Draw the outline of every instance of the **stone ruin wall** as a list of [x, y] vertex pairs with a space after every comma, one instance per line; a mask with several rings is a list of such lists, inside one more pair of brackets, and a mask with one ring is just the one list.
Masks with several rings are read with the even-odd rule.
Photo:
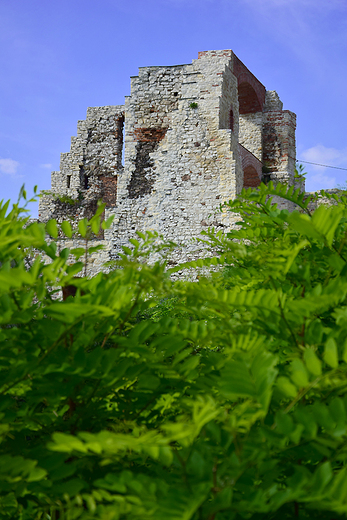
[[[267, 179], [294, 184], [295, 152], [295, 113], [284, 111], [276, 91], [267, 91], [231, 50], [201, 52], [191, 64], [174, 66], [139, 68], [139, 75], [131, 78], [131, 95], [125, 98], [125, 105], [88, 108], [86, 120], [78, 122], [77, 136], [72, 138], [70, 152], [61, 155], [60, 172], [52, 172], [52, 188], [41, 197], [39, 211], [40, 220], [92, 217], [100, 198], [106, 203], [104, 218], [115, 215], [113, 226], [97, 239], [104, 241], [109, 258], [116, 258], [119, 251], [137, 231], [156, 230], [167, 239], [186, 244], [185, 249], [171, 258], [173, 262], [194, 258], [196, 246], [190, 241], [208, 226], [227, 229], [235, 223], [231, 214], [219, 212], [219, 204], [234, 198], [245, 187], [257, 187], [265, 174]], [[99, 266], [91, 269], [92, 274], [98, 270]]]
[[39, 205], [39, 219], [44, 220], [55, 218], [59, 221], [67, 218], [78, 219], [85, 217], [90, 218], [95, 212], [98, 200], [103, 199], [109, 209], [116, 206], [117, 178], [122, 168], [124, 106], [110, 106], [106, 107], [88, 108], [86, 120], [78, 122], [76, 137], [72, 137], [70, 152], [61, 154], [60, 171], [53, 171], [51, 175], [51, 190], [44, 192]]

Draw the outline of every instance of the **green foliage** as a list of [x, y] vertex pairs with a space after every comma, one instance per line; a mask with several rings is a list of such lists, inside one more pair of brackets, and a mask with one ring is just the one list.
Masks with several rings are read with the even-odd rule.
[[198, 104], [195, 102], [191, 102], [193, 103], [190, 103], [189, 107], [193, 109], [194, 109], [198, 108]]
[[[347, 508], [347, 339], [347, 199], [343, 197], [311, 214], [308, 201], [296, 190], [270, 184], [255, 191], [248, 190], [222, 208], [241, 216], [238, 226], [226, 234], [209, 229], [200, 240], [208, 251], [205, 259], [168, 269], [166, 258], [174, 244], [165, 244], [156, 233], [140, 234], [124, 252], [116, 269], [108, 274], [73, 279], [78, 293], [61, 302], [56, 290], [67, 285], [82, 268], [80, 261], [68, 265], [69, 251], [57, 252], [54, 241], [62, 232], [69, 238], [74, 232], [68, 222], [29, 223], [17, 204], [10, 213], [5, 203], [0, 208], [0, 519], [167, 520], [315, 519], [324, 520], [346, 518]], [[212, 268], [209, 276], [200, 276], [197, 282], [172, 281], [169, 274], [181, 268]], [[300, 208], [291, 214], [271, 204], [273, 194], [292, 201]], [[97, 233], [101, 225], [99, 215], [78, 225], [79, 234]], [[150, 264], [145, 260], [154, 254], [157, 262]]]
[[[81, 191], [78, 191], [78, 195], [77, 198], [70, 197], [69, 195], [56, 194], [52, 194], [53, 198], [58, 201], [59, 201], [64, 204], [69, 204], [67, 205], [75, 206], [81, 203], [84, 199], [83, 195]], [[48, 191], [46, 193], [51, 195]]]
[[297, 179], [303, 179], [306, 177], [307, 173], [306, 171], [305, 173], [305, 168], [303, 165], [303, 164], [297, 162], [296, 165], [294, 172], [294, 178]]

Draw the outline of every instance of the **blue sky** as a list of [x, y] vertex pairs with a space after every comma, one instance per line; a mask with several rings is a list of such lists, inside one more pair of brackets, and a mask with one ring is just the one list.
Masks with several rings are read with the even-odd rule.
[[[139, 66], [184, 64], [196, 59], [199, 51], [217, 49], [232, 49], [237, 55], [269, 90], [277, 90], [285, 108], [297, 113], [297, 158], [347, 169], [347, 0], [79, 0], [0, 0], [0, 199], [16, 199], [21, 185], [25, 183], [28, 193], [36, 183], [40, 189], [50, 189], [50, 170], [59, 170], [60, 153], [69, 151], [71, 135], [76, 135], [77, 121], [85, 118], [87, 107], [123, 104], [125, 95], [130, 95], [130, 76], [137, 75]], [[346, 181], [347, 171], [317, 167], [307, 164], [307, 190], [331, 188]]]

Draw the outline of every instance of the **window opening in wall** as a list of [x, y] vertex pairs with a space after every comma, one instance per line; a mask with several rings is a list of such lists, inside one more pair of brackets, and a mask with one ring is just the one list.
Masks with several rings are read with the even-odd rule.
[[125, 149], [124, 128], [124, 115], [122, 115], [116, 120], [118, 121], [117, 140], [117, 169], [123, 167], [124, 167], [125, 155]]
[[70, 188], [71, 182], [71, 175], [67, 175], [67, 188]]
[[89, 189], [90, 185], [89, 187], [89, 176], [85, 174], [84, 179], [84, 189]]
[[229, 120], [229, 127], [233, 132], [234, 128], [234, 116], [232, 108], [230, 111]]

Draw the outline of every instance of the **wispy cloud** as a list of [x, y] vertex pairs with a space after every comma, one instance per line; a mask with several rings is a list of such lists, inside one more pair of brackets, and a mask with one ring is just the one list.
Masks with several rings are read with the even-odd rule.
[[40, 164], [40, 168], [49, 169], [53, 168], [52, 167], [52, 164], [50, 163], [46, 163], [44, 164]]
[[[344, 167], [345, 163], [347, 166], [347, 148], [341, 149], [341, 150], [334, 148], [328, 148], [321, 144], [315, 146], [307, 149], [300, 153], [302, 160], [317, 163], [321, 165], [333, 166], [340, 167]], [[322, 171], [324, 168], [321, 166], [316, 165], [312, 165], [312, 168], [318, 170]]]
[[19, 162], [9, 158], [0, 158], [0, 173], [13, 176], [17, 174], [17, 171], [19, 166]]
[[323, 173], [318, 173], [309, 175], [305, 182], [307, 192], [336, 188], [337, 184], [336, 176], [333, 177]]
[[310, 163], [318, 163], [307, 165], [307, 168], [310, 172], [306, 184], [307, 191], [316, 191], [322, 189], [334, 188], [340, 180], [342, 171], [336, 170], [326, 167], [329, 166], [347, 168], [347, 148], [340, 149], [325, 147], [322, 143], [301, 152], [299, 160], [307, 161]]

